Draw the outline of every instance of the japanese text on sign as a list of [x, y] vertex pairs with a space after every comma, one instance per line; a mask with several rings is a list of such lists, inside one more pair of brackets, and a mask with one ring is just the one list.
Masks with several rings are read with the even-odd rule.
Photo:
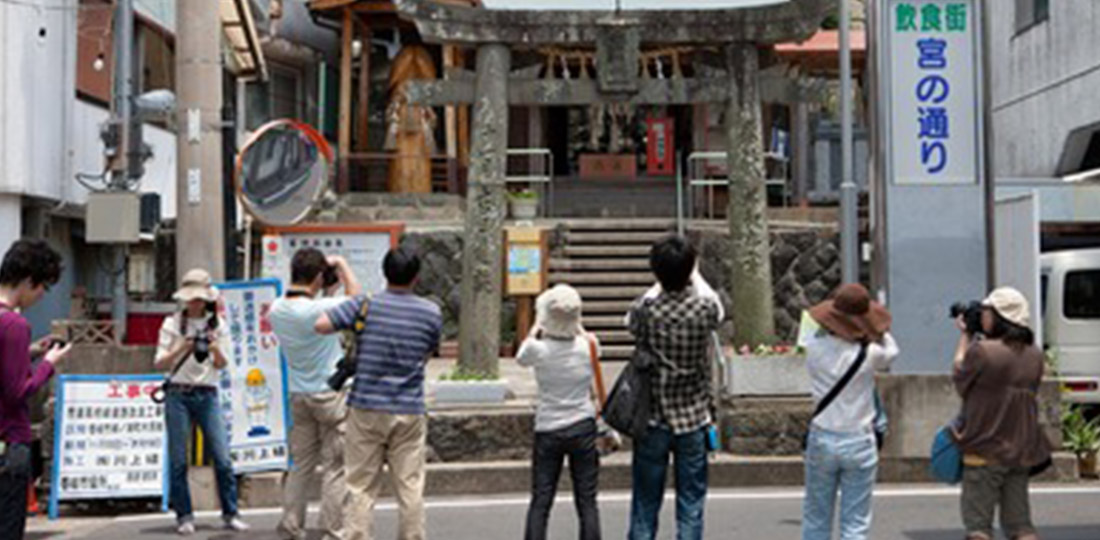
[[977, 87], [975, 80], [974, 34], [970, 21], [973, 11], [973, 3], [959, 0], [945, 1], [930, 0], [922, 2], [892, 2], [890, 31], [891, 113], [893, 120], [893, 148], [895, 181], [899, 183], [925, 183], [942, 184], [975, 182], [977, 175]]
[[59, 380], [58, 402], [56, 406], [54, 487], [51, 493], [51, 514], [55, 514], [57, 500], [163, 496], [165, 481], [166, 438], [163, 406], [155, 403], [149, 397], [158, 387], [160, 376], [62, 376]]

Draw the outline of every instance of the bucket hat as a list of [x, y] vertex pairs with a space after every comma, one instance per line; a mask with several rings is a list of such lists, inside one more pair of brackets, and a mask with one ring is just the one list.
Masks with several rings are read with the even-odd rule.
[[847, 341], [879, 341], [889, 329], [892, 321], [892, 315], [880, 304], [872, 300], [866, 288], [860, 284], [846, 284], [838, 288], [833, 297], [811, 308], [808, 313], [819, 324], [835, 335]]

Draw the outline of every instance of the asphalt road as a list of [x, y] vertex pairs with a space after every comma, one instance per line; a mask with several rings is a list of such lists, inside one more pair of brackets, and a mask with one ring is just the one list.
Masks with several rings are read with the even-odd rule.
[[[769, 490], [718, 490], [708, 495], [705, 539], [798, 539], [800, 534], [801, 494], [799, 490], [773, 489]], [[883, 486], [876, 491], [873, 538], [908, 540], [959, 540], [963, 537], [958, 514], [958, 491], [950, 488]], [[430, 499], [428, 503], [428, 537], [438, 540], [513, 540], [522, 539], [527, 500], [523, 494], [507, 497]], [[1033, 486], [1032, 502], [1034, 517], [1044, 540], [1100, 540], [1100, 486]], [[60, 540], [64, 538], [99, 540], [175, 539], [173, 517], [163, 514], [148, 514], [80, 523], [80, 518], [67, 518], [51, 526], [38, 521], [32, 525], [28, 540]], [[279, 517], [278, 509], [246, 510], [245, 517], [254, 527], [246, 534], [236, 534], [216, 528], [220, 523], [216, 513], [199, 514], [199, 531], [193, 538], [201, 540], [275, 540], [274, 527]], [[629, 506], [629, 493], [614, 492], [601, 495], [601, 514], [604, 538], [625, 538]], [[559, 497], [551, 518], [550, 539], [577, 539], [575, 515], [569, 497]], [[376, 539], [385, 540], [395, 539], [396, 507], [391, 501], [383, 501], [376, 510]], [[674, 506], [670, 493], [662, 510], [660, 539], [674, 539]], [[318, 531], [311, 531], [310, 540], [322, 538]], [[311, 511], [310, 526], [316, 525], [316, 514]]]

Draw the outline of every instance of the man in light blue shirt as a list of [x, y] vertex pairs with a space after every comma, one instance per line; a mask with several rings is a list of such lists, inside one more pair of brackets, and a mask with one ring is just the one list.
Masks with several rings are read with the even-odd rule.
[[315, 297], [323, 290], [331, 294], [342, 282], [346, 295], [359, 295], [363, 289], [343, 257], [326, 257], [318, 249], [306, 248], [295, 253], [291, 263], [291, 283], [284, 298], [277, 299], [272, 306], [269, 319], [287, 361], [293, 425], [290, 435], [290, 450], [294, 465], [285, 486], [283, 516], [278, 528], [279, 536], [286, 540], [304, 540], [308, 489], [319, 464], [324, 470], [320, 524], [326, 540], [343, 540], [343, 504], [347, 494], [344, 472], [344, 424], [347, 416], [346, 393], [333, 391], [326, 383], [344, 353], [337, 335], [320, 335], [313, 330], [314, 322], [322, 314], [346, 301], [346, 296]]

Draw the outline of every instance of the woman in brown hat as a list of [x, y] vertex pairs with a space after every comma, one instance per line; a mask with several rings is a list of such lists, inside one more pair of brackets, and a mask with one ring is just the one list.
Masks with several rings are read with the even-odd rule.
[[846, 540], [868, 539], [872, 518], [872, 490], [877, 470], [878, 456], [874, 426], [876, 416], [874, 371], [887, 369], [898, 353], [898, 347], [889, 333], [891, 317], [885, 308], [872, 300], [866, 288], [858, 284], [847, 284], [839, 288], [830, 299], [810, 309], [809, 314], [821, 327], [806, 340], [807, 362], [816, 409], [809, 430], [805, 457], [806, 483], [803, 511], [802, 540], [827, 540], [831, 538], [838, 490], [840, 494], [840, 537]]
[[1028, 494], [1029, 476], [1032, 469], [1049, 462], [1051, 447], [1039, 426], [1037, 394], [1044, 370], [1044, 354], [1035, 344], [1034, 334], [1030, 328], [1029, 303], [1019, 291], [1011, 288], [998, 288], [982, 304], [982, 329], [985, 339], [968, 334], [965, 323], [960, 319], [958, 323], [961, 333], [954, 364], [954, 378], [957, 390], [963, 401], [962, 411], [956, 431], [957, 443], [964, 456], [961, 511], [968, 539], [989, 540], [993, 538], [993, 518], [995, 509], [999, 506], [1003, 532], [1010, 539], [1038, 539], [1031, 521]]

